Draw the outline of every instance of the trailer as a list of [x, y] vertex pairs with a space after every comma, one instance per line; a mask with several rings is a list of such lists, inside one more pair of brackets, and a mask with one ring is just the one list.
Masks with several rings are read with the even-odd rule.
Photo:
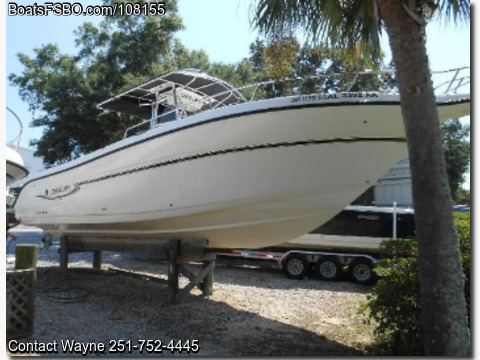
[[275, 261], [284, 272], [287, 277], [293, 279], [302, 279], [312, 275], [322, 280], [333, 281], [346, 277], [351, 281], [361, 284], [369, 284], [375, 281], [376, 275], [373, 269], [378, 265], [382, 250], [380, 245], [384, 240], [411, 237], [415, 232], [415, 227], [413, 210], [397, 208], [395, 203], [393, 207], [349, 206], [324, 225], [305, 235], [274, 247], [256, 250], [240, 249], [227, 252], [220, 252], [219, 255], [251, 259]]
[[285, 252], [250, 250], [233, 250], [232, 252], [218, 253], [217, 255], [260, 260], [268, 260], [275, 261], [289, 279], [303, 279], [312, 275], [317, 277], [322, 280], [331, 281], [342, 279], [345, 275], [354, 282], [362, 284], [368, 284], [373, 282], [377, 278], [373, 269], [378, 263], [378, 258], [368, 254], [346, 253], [326, 251], [318, 251], [293, 249]]

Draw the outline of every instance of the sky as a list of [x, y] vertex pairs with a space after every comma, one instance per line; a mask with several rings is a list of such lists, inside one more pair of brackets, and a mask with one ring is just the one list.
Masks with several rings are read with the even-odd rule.
[[[249, 55], [249, 46], [258, 36], [257, 31], [250, 26], [253, 0], [179, 0], [179, 11], [186, 28], [177, 35], [188, 49], [205, 50], [211, 61], [229, 63], [237, 62]], [[34, 17], [16, 16], [7, 16], [6, 11], [9, 1], [7, 0], [4, 7], [6, 21], [2, 21], [5, 54], [4, 81], [6, 106], [10, 108], [20, 117], [24, 126], [21, 142], [21, 146], [28, 146], [31, 139], [39, 138], [42, 134], [41, 129], [28, 127], [33, 115], [28, 110], [28, 105], [21, 100], [17, 88], [11, 86], [7, 78], [10, 73], [20, 74], [23, 69], [17, 58], [18, 52], [33, 56], [33, 49], [48, 43], [57, 43], [62, 53], [75, 53], [74, 36], [73, 31], [86, 20], [98, 24], [102, 18], [98, 16], [38, 16]], [[470, 66], [470, 29], [468, 25], [451, 26], [445, 27], [433, 21], [427, 28], [427, 47], [432, 70], [442, 70], [465, 66]], [[7, 112], [6, 123], [6, 141], [13, 139], [18, 133], [18, 126], [13, 116]], [[32, 5], [36, 0], [16, 0], [18, 5]], [[90, 5], [101, 4], [100, 0], [83, 0], [82, 5]], [[385, 51], [389, 54], [387, 39], [382, 42]], [[471, 118], [465, 117], [461, 122], [468, 123]]]

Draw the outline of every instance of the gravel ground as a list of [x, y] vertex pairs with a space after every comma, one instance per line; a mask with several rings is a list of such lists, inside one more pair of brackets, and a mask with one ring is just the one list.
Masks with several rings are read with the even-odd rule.
[[[213, 295], [205, 299], [197, 288], [175, 305], [167, 305], [167, 286], [156, 278], [166, 279], [167, 263], [163, 256], [155, 254], [103, 252], [102, 270], [91, 270], [92, 253], [71, 253], [67, 281], [61, 281], [58, 263], [58, 242], [54, 241], [50, 250], [40, 249], [35, 306], [35, 330], [28, 342], [50, 343], [56, 341], [74, 340], [80, 343], [106, 344], [106, 351], [87, 355], [116, 356], [154, 356], [193, 355], [165, 350], [160, 354], [135, 351], [114, 354], [108, 351], [112, 340], [132, 340], [131, 345], [138, 345], [140, 340], [160, 340], [166, 345], [171, 340], [198, 340], [199, 352], [195, 355], [204, 356], [335, 356], [361, 355], [364, 348], [370, 346], [373, 340], [371, 329], [362, 324], [362, 320], [357, 311], [360, 302], [366, 299], [370, 287], [344, 282], [325, 282], [314, 279], [289, 280], [272, 263], [223, 258], [217, 260]], [[156, 279], [139, 278], [114, 270], [119, 269], [151, 275]], [[21, 235], [23, 242], [38, 242], [38, 235]], [[62, 351], [59, 344], [59, 354], [42, 354], [47, 356], [73, 355]], [[187, 278], [180, 278], [180, 287], [187, 285]], [[191, 270], [198, 273], [200, 265], [191, 265]], [[12, 245], [9, 253], [15, 251]]]

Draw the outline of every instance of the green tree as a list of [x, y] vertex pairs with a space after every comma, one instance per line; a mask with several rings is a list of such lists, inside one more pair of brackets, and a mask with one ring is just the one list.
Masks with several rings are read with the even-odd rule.
[[298, 44], [292, 32], [284, 29], [277, 29], [272, 35], [263, 51], [263, 55], [265, 63], [265, 69], [266, 75], [274, 79], [278, 95], [280, 96], [284, 95], [285, 89], [285, 80], [293, 74], [293, 64], [297, 57], [297, 50]]
[[458, 201], [460, 186], [464, 181], [464, 175], [469, 168], [470, 160], [470, 143], [467, 139], [470, 133], [470, 127], [467, 125], [463, 126], [458, 119], [453, 119], [446, 122], [441, 125], [443, 137], [443, 145], [447, 169], [449, 184], [454, 203]]
[[[362, 309], [375, 324], [375, 333], [378, 337], [375, 351], [376, 355], [399, 355], [404, 356], [425, 355], [425, 350], [423, 342], [424, 329], [420, 320], [422, 309], [418, 276], [418, 264], [416, 239], [384, 241], [381, 246], [383, 258], [380, 266], [375, 270], [381, 277], [367, 297], [367, 302]], [[470, 278], [471, 268], [470, 255], [471, 251], [470, 216], [470, 212], [454, 213], [458, 241], [460, 245], [461, 262], [465, 284], [463, 293], [467, 304], [468, 318], [470, 318]]]
[[[86, 22], [75, 31], [78, 53], [73, 55], [60, 54], [59, 48], [52, 44], [48, 44], [34, 50], [34, 56], [30, 57], [24, 54], [17, 55], [24, 68], [22, 74], [10, 74], [9, 79], [13, 85], [18, 86], [21, 98], [29, 104], [30, 109], [34, 114], [33, 126], [43, 127], [44, 131], [42, 138], [31, 143], [37, 147], [36, 155], [41, 156], [47, 165], [62, 163], [102, 147], [113, 141], [120, 139], [125, 128], [136, 122], [133, 118], [116, 114], [106, 114], [99, 117], [96, 104], [119, 92], [153, 76], [171, 70], [180, 61], [172, 49], [179, 51], [179, 44], [174, 42], [174, 34], [183, 28], [175, 0], [166, 2], [166, 12], [164, 16], [119, 16], [105, 18], [98, 27]], [[188, 53], [189, 60], [196, 59], [199, 63], [203, 54]], [[123, 0], [104, 1], [108, 4]]]
[[314, 41], [321, 39], [334, 47], [357, 49], [374, 61], [379, 60], [380, 50], [379, 35], [384, 28], [389, 39], [401, 100], [401, 104], [411, 168], [414, 205], [418, 242], [420, 284], [422, 300], [425, 346], [427, 355], [465, 356], [470, 354], [470, 339], [466, 319], [466, 304], [462, 293], [463, 285], [458, 244], [455, 234], [452, 211], [452, 204], [445, 162], [442, 149], [442, 138], [426, 49], [426, 23], [434, 13], [448, 19], [469, 21], [470, 15], [470, 2], [463, 0], [377, 0], [354, 1], [316, 0], [258, 0], [254, 23], [267, 34], [279, 27], [302, 27]]
[[471, 206], [471, 203], [470, 190], [465, 189], [463, 188], [459, 188], [458, 193], [457, 200], [457, 204], [465, 204], [469, 206]]
[[[348, 49], [332, 48], [325, 45], [318, 45], [312, 46], [308, 44], [301, 45], [291, 32], [275, 33], [274, 38], [267, 41], [258, 39], [250, 45], [250, 60], [253, 64], [255, 71], [262, 76], [260, 80], [275, 80], [275, 87], [264, 93], [264, 97], [273, 97], [288, 93], [302, 93], [352, 91], [362, 90], [366, 91], [370, 90], [375, 91], [394, 87], [394, 80], [391, 74], [383, 74], [383, 65], [379, 63], [373, 63], [356, 51], [352, 51]], [[363, 71], [366, 67], [371, 70], [368, 74], [358, 75], [358, 71]], [[285, 82], [286, 79], [298, 79], [294, 81]], [[279, 89], [279, 82], [281, 86], [281, 93]]]

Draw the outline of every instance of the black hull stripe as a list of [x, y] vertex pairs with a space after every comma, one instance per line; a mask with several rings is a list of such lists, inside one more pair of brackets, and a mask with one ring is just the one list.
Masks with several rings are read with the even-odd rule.
[[[133, 143], [125, 145], [111, 151], [100, 154], [96, 157], [68, 168], [27, 181], [24, 186], [31, 182], [53, 176], [76, 168], [87, 164], [114, 153], [152, 140], [164, 136], [180, 131], [208, 124], [214, 122], [258, 114], [271, 112], [304, 109], [304, 108], [350, 106], [396, 106], [401, 105], [399, 101], [388, 101], [383, 102], [379, 101], [358, 102], [358, 98], [356, 101], [348, 101], [335, 103], [305, 104], [271, 108], [267, 108], [232, 114], [223, 116], [215, 117], [211, 119], [183, 126], [164, 132], [159, 133], [153, 136], [145, 138]], [[461, 100], [438, 104], [436, 106], [443, 106], [456, 105], [462, 103], [467, 103], [471, 100]]]
[[254, 145], [227, 149], [202, 153], [197, 154], [190, 156], [182, 157], [149, 165], [137, 167], [127, 170], [110, 174], [92, 179], [76, 182], [74, 185], [78, 186], [90, 184], [131, 174], [146, 171], [152, 169], [164, 167], [180, 163], [212, 157], [222, 155], [251, 151], [279, 148], [287, 148], [291, 147], [341, 143], [377, 142], [397, 142], [404, 143], [407, 141], [403, 138], [353, 138], [349, 139], [314, 140], [296, 141], [298, 142], [282, 142], [271, 144]]

